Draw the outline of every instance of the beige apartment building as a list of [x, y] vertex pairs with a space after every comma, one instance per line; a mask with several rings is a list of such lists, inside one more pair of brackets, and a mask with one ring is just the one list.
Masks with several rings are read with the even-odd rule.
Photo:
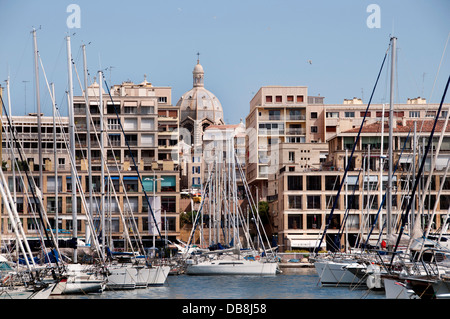
[[[171, 105], [171, 87], [155, 87], [145, 79], [142, 83], [125, 82], [111, 87], [111, 98], [104, 92], [103, 99], [104, 147], [107, 165], [105, 171], [109, 173], [119, 201], [107, 206], [112, 216], [113, 234], [119, 239], [122, 235], [123, 229], [122, 214], [132, 211], [140, 233], [145, 243], [153, 237], [155, 229], [147, 200], [151, 203], [162, 236], [174, 240], [179, 236], [179, 199], [178, 142], [178, 107]], [[101, 167], [99, 137], [100, 110], [98, 100], [98, 83], [93, 83], [88, 90], [91, 115], [95, 128], [91, 125], [90, 136], [92, 157], [91, 162], [94, 191], [99, 191]], [[77, 155], [77, 164], [80, 163], [79, 172], [84, 175], [87, 183], [86, 144], [82, 143], [87, 140], [85, 100], [84, 96], [74, 97], [75, 121], [78, 137], [81, 143], [76, 149]], [[131, 232], [136, 231], [133, 227], [128, 226]], [[155, 196], [156, 203], [152, 204]], [[135, 163], [139, 172], [136, 172]]]
[[260, 88], [250, 102], [250, 111], [246, 119], [247, 138], [246, 136], [246, 154], [247, 178], [248, 182], [258, 188], [260, 198], [267, 198], [268, 194], [268, 176], [278, 171], [279, 149], [282, 143], [302, 146], [311, 143], [319, 144], [314, 149], [321, 148], [317, 159], [310, 156], [303, 156], [308, 159], [302, 164], [307, 168], [320, 164], [320, 158], [324, 158], [328, 152], [328, 148], [325, 143], [322, 124], [323, 120], [323, 97], [310, 97], [307, 93], [307, 87], [301, 86], [284, 87], [280, 86], [266, 86]]
[[[91, 218], [97, 227], [100, 222], [101, 170], [101, 155], [105, 155], [105, 185], [106, 195], [105, 211], [110, 217], [107, 227], [119, 248], [124, 242], [125, 229], [132, 235], [138, 230], [146, 246], [151, 246], [154, 231], [153, 220], [148, 208], [147, 197], [152, 204], [154, 196], [157, 199], [152, 207], [158, 221], [162, 237], [174, 240], [180, 236], [179, 221], [179, 189], [178, 144], [171, 141], [178, 141], [178, 107], [171, 105], [171, 87], [155, 87], [146, 80], [139, 84], [127, 82], [111, 87], [112, 101], [107, 93], [103, 89], [103, 120], [104, 138], [103, 153], [100, 146], [100, 128], [101, 114], [99, 106], [99, 85], [95, 82], [88, 88], [89, 116], [86, 115], [86, 100], [83, 95], [74, 97], [74, 121], [76, 133], [75, 146], [76, 167], [81, 188], [77, 193], [77, 212], [78, 238], [85, 240], [88, 227], [86, 212], [91, 211]], [[58, 207], [60, 238], [71, 238], [72, 226], [72, 189], [69, 153], [69, 120], [66, 116], [56, 119], [57, 157]], [[53, 117], [41, 117], [41, 129], [43, 168], [42, 193], [43, 201], [52, 227], [56, 228], [55, 216], [56, 200], [55, 160], [53, 146]], [[22, 147], [25, 163], [20, 163], [22, 178], [24, 174], [23, 168], [27, 165], [38, 188], [40, 184], [39, 175], [37, 115], [13, 117], [14, 127]], [[18, 171], [16, 174], [17, 207], [26, 231], [30, 236], [37, 235], [36, 220], [31, 208], [35, 203], [25, 190], [29, 189], [26, 178], [21, 182]], [[14, 188], [9, 153], [5, 151], [6, 137], [4, 132], [2, 138], [3, 149], [2, 158], [7, 169], [6, 173], [11, 192]], [[3, 239], [14, 238], [6, 213], [2, 212], [2, 229]], [[123, 223], [133, 216], [138, 229], [131, 224]], [[89, 211], [90, 199], [90, 190], [93, 195], [93, 208]], [[88, 149], [88, 138], [90, 143], [91, 157], [89, 166]], [[88, 137], [87, 117], [91, 120]], [[134, 161], [139, 169], [139, 177], [134, 167]], [[92, 186], [89, 187], [89, 172], [92, 179]], [[83, 193], [85, 200], [80, 197]]]
[[[315, 248], [327, 222], [343, 176], [346, 163], [346, 156], [350, 156], [353, 145], [347, 139], [352, 138], [354, 142], [359, 130], [355, 128], [338, 134], [330, 140], [329, 159], [332, 163], [318, 170], [301, 168], [301, 163], [292, 160], [292, 152], [296, 152], [295, 157], [302, 153], [298, 150], [288, 148], [279, 153], [281, 166], [269, 184], [275, 184], [276, 194], [268, 197], [272, 209], [275, 232], [282, 250], [309, 249]], [[341, 247], [353, 247], [358, 240], [365, 242], [370, 231], [373, 231], [367, 244], [374, 245], [379, 244], [378, 239], [385, 239], [386, 203], [385, 195], [388, 179], [388, 170], [386, 162], [380, 167], [381, 126], [379, 121], [363, 127], [346, 180], [343, 186], [322, 247], [326, 249], [333, 249], [333, 243], [340, 242]], [[416, 194], [425, 195], [423, 205], [416, 199], [415, 217], [424, 228], [431, 223], [431, 234], [438, 231], [444, 224], [450, 205], [450, 181], [444, 176], [450, 155], [450, 126], [448, 126], [444, 137], [431, 181], [430, 190], [419, 189]], [[408, 205], [409, 191], [413, 185], [413, 177], [410, 169], [413, 164], [413, 137], [410, 130], [414, 125], [413, 120], [398, 120], [394, 129], [394, 168], [398, 164], [392, 179], [392, 217], [394, 229], [399, 226], [401, 215]], [[423, 146], [423, 138], [427, 139], [430, 134], [433, 120], [429, 119], [423, 122], [422, 131], [416, 135], [418, 144], [416, 157]], [[444, 120], [439, 120], [433, 140], [436, 147]], [[432, 151], [425, 162], [424, 177], [428, 177], [432, 155]], [[430, 223], [431, 212], [436, 206], [436, 215]], [[383, 209], [378, 213], [381, 202]], [[387, 155], [385, 146], [383, 154]], [[422, 123], [418, 120], [417, 126]], [[419, 186], [424, 187], [424, 183]]]
[[[246, 151], [247, 179], [259, 193], [259, 200], [268, 200], [272, 214], [273, 234], [277, 235], [282, 250], [315, 248], [332, 207], [345, 169], [346, 159], [350, 154], [368, 105], [357, 98], [343, 100], [343, 104], [324, 104], [324, 98], [319, 96], [311, 97], [307, 95], [307, 87], [266, 86], [261, 88], [250, 102], [250, 111], [246, 119]], [[325, 248], [335, 241], [345, 217], [347, 222], [347, 234], [339, 239], [342, 245], [353, 246], [360, 235], [364, 236], [362, 225], [373, 223], [378, 205], [383, 201], [379, 190], [370, 189], [369, 195], [364, 194], [379, 181], [386, 191], [387, 175], [387, 165], [384, 161], [382, 180], [374, 172], [380, 172], [381, 134], [384, 134], [383, 156], [387, 155], [388, 137], [389, 104], [372, 104], [366, 117], [366, 122], [350, 166], [347, 185], [341, 192], [326, 240], [321, 244]], [[394, 215], [398, 217], [405, 205], [406, 191], [400, 191], [406, 182], [403, 174], [410, 168], [412, 152], [410, 139], [405, 153], [399, 158], [401, 150], [408, 138], [408, 133], [412, 136], [413, 121], [417, 120], [418, 140], [426, 138], [430, 132], [430, 121], [435, 118], [439, 105], [427, 103], [425, 99], [418, 97], [394, 106], [394, 161], [399, 160], [399, 168], [394, 179], [396, 193], [393, 198]], [[445, 136], [443, 142], [431, 188], [431, 196], [425, 200], [429, 203], [422, 209], [428, 209], [436, 199], [440, 181], [444, 183], [438, 212], [432, 227], [436, 231], [441, 225], [449, 204], [448, 181], [442, 181], [443, 170], [450, 155], [449, 136]], [[380, 234], [385, 217], [379, 217], [370, 244], [377, 244], [372, 240]], [[448, 105], [444, 105], [440, 117], [444, 120], [448, 113]], [[365, 167], [371, 171], [366, 177], [359, 174]], [[383, 118], [386, 123], [382, 131], [380, 123]], [[364, 210], [369, 206], [369, 213], [365, 217]], [[346, 206], [353, 210], [347, 214]], [[426, 120], [427, 125], [422, 125], [422, 120]], [[425, 166], [430, 167], [430, 158]], [[349, 193], [353, 199], [349, 202]], [[367, 154], [369, 148], [370, 160]]]

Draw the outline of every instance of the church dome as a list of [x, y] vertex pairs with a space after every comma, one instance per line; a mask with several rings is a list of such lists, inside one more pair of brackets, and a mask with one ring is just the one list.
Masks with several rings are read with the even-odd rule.
[[218, 98], [210, 91], [204, 88], [204, 71], [202, 66], [198, 60], [193, 71], [193, 88], [182, 95], [177, 104], [180, 108], [180, 121], [182, 122], [187, 119], [194, 121], [198, 120], [203, 122], [204, 121], [210, 122], [212, 124], [223, 124], [223, 113], [222, 106]]

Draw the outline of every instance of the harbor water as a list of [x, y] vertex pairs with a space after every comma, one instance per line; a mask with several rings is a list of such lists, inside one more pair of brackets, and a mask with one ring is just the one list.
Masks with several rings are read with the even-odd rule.
[[249, 299], [366, 299], [385, 299], [384, 292], [368, 290], [364, 284], [357, 288], [345, 287], [325, 287], [320, 284], [319, 277], [314, 268], [285, 269], [282, 274], [271, 276], [191, 276], [185, 275], [169, 276], [163, 286], [150, 287], [143, 289], [112, 291], [105, 291], [100, 294], [72, 295], [64, 296], [50, 296], [51, 299], [167, 299], [184, 299], [188, 300], [203, 299]]

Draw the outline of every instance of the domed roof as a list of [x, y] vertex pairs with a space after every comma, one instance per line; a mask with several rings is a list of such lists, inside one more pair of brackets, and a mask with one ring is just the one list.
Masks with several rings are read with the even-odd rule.
[[201, 64], [197, 63], [195, 67], [194, 68], [193, 73], [204, 73], [204, 72], [203, 68]]
[[204, 88], [204, 73], [203, 68], [198, 61], [193, 71], [193, 88], [182, 95], [177, 104], [180, 108], [180, 122], [188, 118], [194, 120], [208, 120], [214, 124], [223, 124], [223, 111], [222, 106], [218, 98], [210, 91]]

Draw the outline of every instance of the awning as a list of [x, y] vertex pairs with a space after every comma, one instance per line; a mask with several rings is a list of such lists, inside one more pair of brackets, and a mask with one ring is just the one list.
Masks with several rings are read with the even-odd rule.
[[154, 100], [145, 100], [141, 101], [141, 106], [153, 106], [155, 105]]
[[125, 101], [124, 103], [124, 107], [125, 106], [129, 107], [128, 106], [136, 107], [138, 106], [137, 101]]
[[412, 159], [414, 159], [410, 156], [402, 157], [404, 156], [400, 157], [399, 162], [402, 163], [412, 163]]
[[[319, 244], [319, 240], [298, 239], [297, 239], [290, 239], [290, 247], [293, 248], [297, 247], [300, 248], [315, 248]], [[322, 241], [321, 246], [321, 247], [325, 247], [326, 245], [325, 241]]]
[[136, 176], [125, 176], [124, 175], [123, 180], [138, 180], [138, 177]]

